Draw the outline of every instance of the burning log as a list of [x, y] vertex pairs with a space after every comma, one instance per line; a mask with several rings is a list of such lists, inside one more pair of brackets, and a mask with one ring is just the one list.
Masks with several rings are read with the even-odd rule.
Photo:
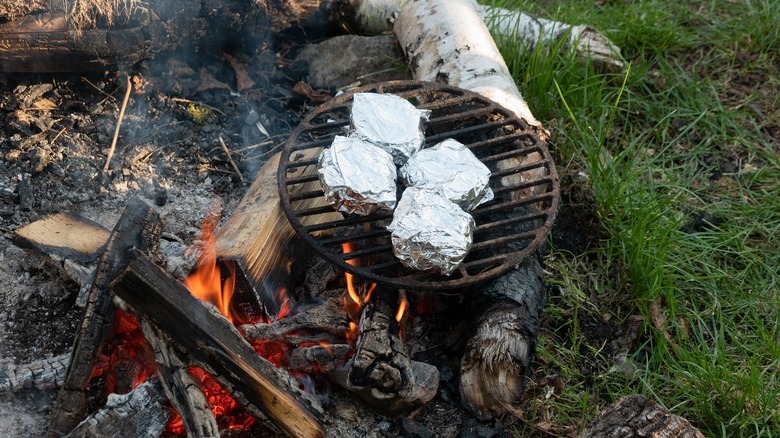
[[[237, 208], [216, 234], [216, 255], [221, 262], [234, 264], [242, 275], [237, 281], [239, 291], [245, 289], [253, 291], [256, 299], [235, 300], [239, 302], [261, 302], [266, 309], [239, 309], [239, 314], [257, 317], [277, 314], [280, 308], [279, 295], [281, 291], [293, 290], [291, 282], [298, 277], [293, 269], [300, 268], [301, 264], [292, 263], [308, 254], [308, 249], [297, 238], [295, 232], [283, 212], [277, 187], [277, 176], [280, 154], [276, 154], [269, 159], [258, 172], [250, 188]], [[299, 200], [307, 208], [327, 207], [327, 203], [323, 197]], [[304, 161], [316, 158], [321, 149], [312, 149], [296, 156], [296, 161]], [[341, 219], [341, 215], [334, 211], [329, 215], [316, 215], [318, 221]], [[300, 185], [295, 189], [304, 192], [313, 189], [320, 182], [313, 182]], [[288, 178], [304, 173], [305, 167], [298, 167]], [[312, 225], [312, 219], [308, 219], [307, 225]]]
[[63, 384], [56, 399], [50, 421], [50, 437], [67, 433], [83, 419], [86, 413], [86, 398], [84, 393], [113, 322], [116, 311], [108, 285], [115, 273], [122, 269], [126, 252], [131, 248], [148, 249], [157, 247], [162, 226], [159, 215], [149, 204], [137, 197], [133, 197], [128, 200], [127, 205], [106, 243], [106, 249], [98, 263], [80, 326], [76, 334], [71, 357]]
[[141, 251], [129, 250], [130, 260], [126, 268], [116, 276], [112, 284], [113, 291], [121, 298], [142, 318], [147, 318], [150, 322], [170, 336], [176, 348], [187, 354], [187, 358], [210, 373], [249, 413], [259, 418], [266, 418], [287, 435], [300, 437], [324, 437], [324, 429], [320, 422], [320, 409], [317, 402], [299, 389], [299, 383], [284, 370], [276, 368], [257, 354], [225, 317], [211, 310], [202, 302], [196, 298], [179, 282], [151, 261]]
[[26, 364], [21, 365], [7, 364], [0, 365], [0, 394], [9, 392], [13, 392], [25, 389], [33, 388], [41, 390], [47, 390], [59, 387], [63, 383], [65, 372], [70, 357], [69, 353], [51, 358], [39, 360]]
[[402, 338], [400, 326], [396, 318], [398, 311], [398, 294], [388, 288], [378, 287], [362, 310], [359, 326], [359, 333], [354, 357], [347, 365], [331, 374], [337, 383], [352, 392], [357, 394], [367, 403], [381, 412], [397, 413], [423, 405], [434, 397], [438, 388], [439, 373], [436, 367], [425, 363], [412, 361]]
[[199, 438], [220, 437], [216, 419], [200, 386], [188, 371], [181, 353], [171, 347], [165, 335], [144, 318], [139, 318], [139, 324], [146, 340], [153, 349], [157, 368], [157, 375], [165, 395], [181, 417], [190, 438]]
[[165, 404], [165, 396], [156, 378], [151, 378], [141, 384], [128, 394], [121, 395], [115, 394], [110, 394], [105, 407], [83, 421], [66, 437], [70, 438], [143, 436], [152, 437], [160, 436], [169, 421], [171, 414]]

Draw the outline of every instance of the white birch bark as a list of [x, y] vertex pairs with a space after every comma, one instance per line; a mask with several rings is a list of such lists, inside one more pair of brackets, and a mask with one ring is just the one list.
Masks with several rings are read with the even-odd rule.
[[[520, 11], [513, 11], [502, 8], [478, 4], [472, 0], [472, 5], [481, 19], [486, 23], [495, 37], [500, 41], [508, 41], [521, 40], [525, 49], [530, 50], [538, 44], [551, 45], [563, 38], [567, 39], [565, 46], [581, 58], [589, 58], [595, 63], [610, 68], [623, 68], [623, 62], [619, 49], [605, 36], [590, 26], [584, 25], [575, 25], [534, 17]], [[357, 28], [366, 33], [380, 33], [388, 31], [394, 18], [405, 5], [413, 2], [409, 0], [352, 0], [354, 13], [353, 20]]]
[[479, 93], [508, 109], [537, 129], [541, 129], [541, 124], [533, 115], [517, 87], [487, 27], [475, 8], [476, 4], [473, 0], [433, 0], [429, 1], [409, 1], [401, 10], [394, 24], [394, 32], [407, 58], [415, 79], [419, 80], [443, 82]]

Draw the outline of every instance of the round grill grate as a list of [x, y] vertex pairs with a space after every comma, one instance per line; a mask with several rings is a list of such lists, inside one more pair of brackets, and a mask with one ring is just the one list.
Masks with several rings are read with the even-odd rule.
[[[512, 269], [537, 248], [551, 229], [559, 203], [559, 184], [554, 165], [544, 142], [523, 122], [508, 111], [476, 93], [443, 84], [414, 81], [392, 81], [360, 88], [336, 97], [317, 108], [304, 119], [285, 144], [281, 157], [278, 178], [282, 207], [294, 230], [322, 256], [342, 269], [370, 281], [391, 286], [416, 290], [441, 290], [467, 287], [496, 277]], [[425, 133], [427, 145], [433, 145], [447, 138], [454, 138], [467, 146], [492, 172], [490, 184], [496, 198], [472, 211], [477, 226], [472, 251], [452, 275], [447, 276], [407, 269], [393, 255], [390, 234], [384, 227], [392, 218], [391, 213], [380, 213], [365, 217], [338, 213], [326, 202], [318, 179], [317, 160], [322, 149], [329, 146], [335, 135], [346, 135], [353, 95], [358, 92], [391, 93], [407, 99], [418, 108], [432, 110]]]

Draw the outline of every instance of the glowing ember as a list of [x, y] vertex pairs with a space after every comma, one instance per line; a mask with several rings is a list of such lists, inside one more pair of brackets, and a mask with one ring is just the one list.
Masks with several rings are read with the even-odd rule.
[[217, 205], [211, 209], [204, 219], [202, 226], [202, 237], [203, 245], [201, 249], [202, 253], [196, 268], [183, 282], [193, 295], [203, 301], [210, 302], [216, 306], [223, 315], [233, 322], [229, 308], [235, 287], [236, 274], [233, 265], [227, 264], [229, 274], [223, 284], [221, 270], [217, 267], [215, 241], [213, 232], [220, 218], [220, 209]]
[[[196, 367], [189, 367], [188, 371], [200, 385], [207, 400], [216, 419], [220, 429], [243, 430], [249, 429], [256, 421], [254, 417], [249, 414], [232, 398], [230, 394], [221, 387], [219, 383], [210, 376], [207, 372], [200, 368]], [[168, 423], [166, 432], [180, 436], [186, 435], [186, 430], [180, 415], [174, 410], [172, 410], [173, 415], [172, 419]]]
[[157, 370], [152, 351], [141, 332], [136, 317], [117, 309], [115, 320], [114, 334], [106, 350], [109, 354], [108, 362], [107, 391], [121, 394], [129, 392], [149, 378]]

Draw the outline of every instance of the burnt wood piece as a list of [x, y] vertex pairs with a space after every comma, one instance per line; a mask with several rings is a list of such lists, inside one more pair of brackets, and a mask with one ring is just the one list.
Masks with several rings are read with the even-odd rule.
[[157, 379], [153, 377], [138, 386], [132, 391], [123, 395], [113, 394], [109, 395], [106, 405], [97, 412], [80, 423], [67, 437], [72, 438], [111, 437], [119, 438], [124, 437], [153, 437], [161, 435], [171, 417], [171, 413], [165, 405], [165, 397]]
[[152, 348], [157, 366], [157, 375], [163, 390], [168, 399], [181, 417], [189, 438], [207, 438], [220, 436], [218, 425], [206, 397], [201, 389], [200, 385], [187, 370], [187, 365], [179, 352], [171, 347], [166, 335], [158, 330], [154, 325], [144, 318], [139, 317], [139, 324], [146, 340]]
[[70, 360], [64, 381], [54, 404], [49, 426], [49, 436], [53, 437], [67, 434], [86, 416], [86, 398], [84, 393], [104, 343], [112, 327], [116, 311], [109, 286], [111, 280], [123, 267], [126, 253], [131, 247], [146, 251], [156, 252], [162, 225], [158, 212], [146, 202], [137, 197], [132, 197], [128, 201], [125, 209], [107, 241], [105, 250], [98, 263], [80, 325], [76, 334]]
[[243, 43], [254, 43], [267, 37], [269, 26], [265, 7], [260, 7], [254, 0], [185, 1], [150, 0], [137, 3], [142, 7], [134, 8], [130, 16], [126, 13], [130, 8], [116, 12], [113, 21], [122, 25], [109, 26], [105, 16], [96, 15], [97, 26], [84, 25], [79, 28], [76, 17], [64, 10], [65, 2], [47, 2], [45, 10], [25, 11], [25, 15], [0, 25], [0, 72], [74, 72], [99, 71], [110, 65], [130, 65], [168, 49], [181, 48], [194, 45], [218, 51]]
[[434, 366], [420, 362], [412, 361], [401, 335], [400, 326], [395, 317], [399, 304], [397, 290], [380, 287], [372, 295], [369, 302], [362, 308], [354, 357], [342, 370], [337, 370], [332, 376], [336, 382], [350, 391], [357, 394], [367, 403], [381, 412], [394, 414], [415, 408], [428, 402], [434, 397], [438, 388], [439, 373]]
[[274, 366], [256, 353], [226, 318], [212, 310], [192, 295], [181, 283], [150, 260], [140, 251], [130, 250], [130, 261], [126, 268], [116, 276], [112, 284], [113, 291], [124, 300], [138, 317], [145, 318], [171, 337], [171, 344], [187, 355], [188, 361], [201, 367], [214, 377], [248, 412], [259, 418], [266, 418], [287, 435], [297, 437], [324, 437], [324, 429], [321, 423], [322, 411], [317, 402], [299, 388], [299, 382], [287, 372]]
[[[275, 316], [280, 308], [279, 294], [283, 291], [290, 291], [297, 276], [293, 269], [299, 269], [302, 264], [293, 262], [302, 258], [310, 252], [303, 242], [299, 240], [282, 210], [277, 183], [280, 154], [275, 154], [262, 166], [245, 196], [216, 235], [216, 254], [220, 263], [233, 263], [241, 274], [237, 281], [255, 294], [247, 300], [237, 295], [233, 301], [240, 303], [262, 302], [265, 309], [236, 309], [239, 314], [250, 320], [263, 316]], [[324, 196], [300, 201], [309, 208], [328, 206]], [[317, 219], [323, 221], [340, 219], [341, 215], [334, 211], [331, 215], [316, 215]], [[296, 157], [301, 160], [316, 158], [319, 152], [319, 148]], [[300, 185], [300, 190], [314, 190], [319, 181]], [[304, 166], [287, 176], [293, 177], [304, 172]], [[245, 287], [236, 287], [238, 293]], [[307, 225], [313, 224], [309, 218]]]
[[674, 438], [703, 438], [704, 435], [687, 420], [671, 413], [666, 409], [641, 395], [631, 395], [620, 399], [600, 414], [597, 418], [590, 422], [579, 436], [579, 438], [614, 437], [636, 438], [643, 437]]
[[18, 246], [40, 255], [63, 271], [70, 279], [82, 285], [86, 282], [89, 272], [84, 266], [94, 262], [101, 254], [106, 242], [110, 235], [110, 231], [101, 225], [79, 215], [68, 213], [59, 213], [29, 224], [14, 231], [13, 243]]
[[70, 358], [70, 354], [64, 354], [56, 357], [34, 361], [30, 363], [20, 365], [6, 364], [0, 365], [0, 394], [9, 392], [13, 392], [25, 389], [33, 388], [41, 390], [47, 390], [56, 388], [62, 385], [67, 365]]
[[354, 350], [347, 343], [337, 344], [331, 343], [323, 345], [312, 345], [307, 347], [301, 346], [294, 349], [289, 353], [288, 364], [288, 368], [297, 372], [310, 373], [316, 372], [321, 373], [326, 373], [331, 372], [344, 365]]
[[[327, 333], [345, 338], [350, 329], [350, 318], [341, 301], [334, 299], [319, 305], [313, 306], [299, 313], [267, 323], [246, 324], [240, 327], [246, 337], [250, 340], [281, 340], [288, 339], [292, 332], [306, 330], [316, 334]], [[305, 339], [305, 335], [300, 338]]]

